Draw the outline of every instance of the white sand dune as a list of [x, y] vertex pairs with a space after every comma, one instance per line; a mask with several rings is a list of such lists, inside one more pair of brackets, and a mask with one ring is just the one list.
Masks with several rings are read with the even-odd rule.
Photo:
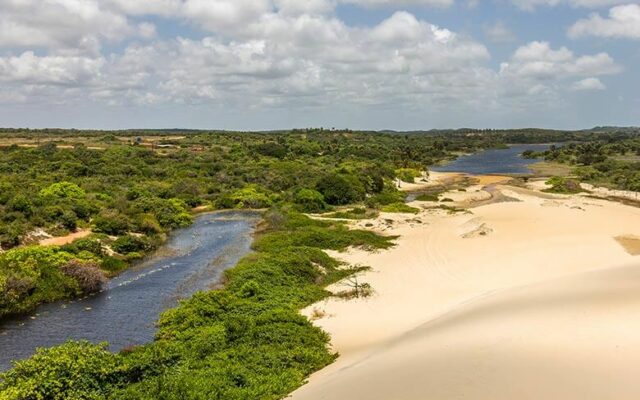
[[449, 215], [441, 211], [427, 210], [418, 216], [424, 224], [408, 224], [406, 216], [384, 214], [380, 220], [393, 219], [392, 229], [385, 232], [402, 235], [394, 249], [373, 254], [357, 251], [337, 255], [346, 261], [373, 267], [361, 280], [371, 283], [376, 293], [372, 298], [349, 302], [329, 300], [308, 308], [326, 312], [326, 317], [315, 322], [331, 334], [333, 346], [342, 354], [337, 362], [312, 377], [309, 383], [293, 394], [295, 399], [638, 399], [640, 395], [640, 259], [630, 255], [614, 238], [618, 236], [640, 234], [640, 209], [609, 202], [576, 196], [561, 196], [552, 200], [527, 191], [500, 187], [501, 192], [520, 201], [494, 204], [473, 208], [471, 214]]

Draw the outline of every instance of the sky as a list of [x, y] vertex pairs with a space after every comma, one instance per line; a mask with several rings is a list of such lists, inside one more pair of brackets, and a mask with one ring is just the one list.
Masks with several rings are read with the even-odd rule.
[[164, 128], [263, 130], [311, 127], [412, 130], [447, 128], [506, 128], [529, 127], [577, 129], [606, 125], [640, 126], [640, 1], [623, 0], [0, 0], [0, 127], [107, 129]]

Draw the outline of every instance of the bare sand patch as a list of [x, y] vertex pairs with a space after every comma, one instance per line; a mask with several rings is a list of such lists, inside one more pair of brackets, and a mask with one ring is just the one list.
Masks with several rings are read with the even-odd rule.
[[53, 245], [58, 246], [65, 245], [71, 243], [76, 240], [84, 238], [92, 234], [92, 230], [86, 229], [88, 230], [78, 230], [78, 231], [65, 236], [48, 238], [40, 241], [39, 244], [45, 246]]
[[473, 180], [477, 181], [477, 184], [482, 185], [486, 185], [499, 184], [508, 182], [513, 179], [512, 177], [499, 175], [479, 175], [475, 176], [471, 176]]
[[[387, 234], [400, 235], [395, 248], [373, 254], [358, 250], [334, 254], [348, 263], [372, 266], [361, 278], [372, 285], [375, 297], [347, 302], [328, 299], [304, 311], [311, 316], [315, 307], [332, 316], [313, 322], [331, 334], [333, 346], [341, 355], [334, 364], [312, 376], [309, 383], [293, 394], [293, 399], [447, 400], [452, 399], [497, 400], [530, 399], [571, 400], [640, 399], [637, 366], [640, 362], [640, 273], [636, 259], [613, 239], [625, 231], [624, 237], [640, 238], [640, 209], [621, 204], [578, 196], [563, 196], [553, 200], [558, 206], [540, 207], [547, 200], [530, 191], [499, 187], [495, 189], [518, 200], [484, 205], [472, 209], [473, 216], [426, 210], [415, 216], [424, 223], [410, 225], [404, 218], [385, 215], [373, 223], [373, 230], [383, 225]], [[484, 225], [494, 232], [471, 241], [462, 236]], [[386, 226], [383, 219], [392, 219], [392, 223]]]

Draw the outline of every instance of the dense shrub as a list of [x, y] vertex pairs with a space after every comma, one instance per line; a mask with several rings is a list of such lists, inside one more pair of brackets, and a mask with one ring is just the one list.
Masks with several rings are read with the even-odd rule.
[[294, 198], [294, 202], [298, 207], [300, 211], [311, 213], [318, 213], [326, 210], [327, 206], [325, 202], [324, 197], [320, 192], [310, 189], [301, 189], [296, 193]]
[[156, 217], [152, 214], [139, 214], [136, 218], [134, 225], [136, 226], [137, 230], [145, 234], [150, 235], [161, 233], [163, 230], [158, 221]]
[[578, 193], [584, 190], [581, 187], [579, 182], [573, 179], [566, 178], [560, 177], [554, 177], [545, 182], [552, 187], [544, 191], [555, 193], [560, 193], [565, 194]]
[[[193, 222], [193, 216], [190, 214], [188, 206], [183, 200], [175, 198], [165, 199], [150, 197], [143, 197], [135, 201], [135, 207], [142, 213], [151, 214], [159, 224], [162, 227], [166, 229], [173, 229], [187, 226]], [[147, 229], [155, 229], [154, 225], [152, 220], [146, 217]]]
[[384, 188], [381, 192], [370, 197], [366, 200], [367, 206], [374, 208], [391, 204], [405, 202], [406, 194], [400, 191], [391, 183], [387, 182]]
[[110, 353], [106, 348], [107, 344], [95, 345], [85, 342], [70, 342], [64, 345], [47, 349], [38, 349], [35, 355], [28, 360], [17, 362], [13, 369], [3, 374], [0, 380], [0, 397], [4, 400], [48, 399], [64, 400], [101, 399], [107, 395], [117, 381], [118, 375], [118, 357]]
[[364, 200], [366, 192], [364, 186], [360, 180], [355, 176], [335, 173], [324, 176], [317, 184], [316, 188], [324, 197], [326, 202], [333, 205], [344, 205]]
[[66, 275], [74, 279], [78, 284], [80, 291], [84, 294], [89, 294], [99, 292], [107, 281], [106, 275], [99, 268], [96, 263], [90, 262], [81, 262], [77, 260], [72, 260], [61, 267], [61, 271]]
[[67, 182], [62, 182], [53, 184], [48, 187], [41, 190], [39, 195], [44, 198], [55, 199], [79, 199], [84, 198], [86, 194], [84, 190], [77, 185], [73, 183]]
[[127, 232], [130, 226], [130, 222], [126, 215], [122, 214], [116, 210], [103, 210], [93, 221], [94, 231], [116, 236]]
[[118, 253], [125, 254], [135, 252], [142, 252], [151, 248], [150, 244], [143, 238], [130, 235], [118, 237], [111, 245], [112, 249]]
[[4, 288], [0, 292], [0, 316], [25, 312], [30, 310], [43, 301], [51, 301], [67, 297], [75, 293], [78, 287], [76, 282], [62, 272], [61, 267], [73, 259], [82, 259], [82, 261], [91, 261], [93, 256], [80, 254], [75, 255], [55, 247], [26, 247], [10, 250], [0, 255], [0, 288]]
[[398, 169], [394, 172], [396, 173], [396, 177], [405, 182], [410, 183], [414, 183], [415, 179], [416, 178], [420, 177], [422, 175], [420, 171], [414, 169], [404, 168], [400, 168], [402, 169]]
[[24, 195], [18, 194], [9, 201], [7, 205], [6, 210], [20, 212], [26, 216], [30, 216], [33, 211], [33, 205], [31, 201]]
[[273, 157], [281, 159], [285, 157], [288, 151], [286, 147], [280, 144], [273, 142], [267, 142], [269, 143], [264, 143], [254, 146], [254, 150], [258, 153], [265, 156]]
[[101, 256], [103, 253], [102, 243], [98, 239], [92, 238], [85, 238], [76, 240], [69, 244], [62, 246], [61, 249], [68, 252], [76, 254], [85, 251], [89, 252], [97, 256]]
[[271, 206], [272, 202], [268, 195], [255, 186], [248, 186], [233, 193], [230, 197], [233, 204], [234, 208], [257, 209], [265, 208]]

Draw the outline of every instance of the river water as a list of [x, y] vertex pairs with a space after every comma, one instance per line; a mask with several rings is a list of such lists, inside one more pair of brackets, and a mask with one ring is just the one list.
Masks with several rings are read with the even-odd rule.
[[41, 305], [33, 315], [12, 319], [0, 324], [0, 371], [11, 367], [11, 361], [26, 358], [32, 355], [36, 348], [53, 346], [63, 343], [69, 339], [85, 339], [95, 343], [109, 342], [111, 350], [118, 351], [129, 346], [144, 344], [153, 340], [156, 329], [155, 322], [162, 311], [177, 305], [178, 300], [190, 297], [195, 291], [206, 290], [219, 281], [224, 270], [234, 266], [241, 257], [249, 252], [255, 227], [259, 219], [259, 214], [243, 212], [225, 212], [200, 215], [190, 227], [173, 232], [165, 245], [153, 256], [110, 281], [104, 292], [81, 300]]
[[549, 149], [550, 144], [528, 144], [526, 145], [513, 145], [506, 149], [495, 149], [487, 150], [469, 155], [464, 155], [449, 163], [441, 166], [436, 166], [430, 169], [439, 172], [461, 172], [474, 175], [491, 174], [530, 174], [530, 165], [539, 161], [534, 159], [526, 159], [520, 156], [525, 150], [543, 151]]

